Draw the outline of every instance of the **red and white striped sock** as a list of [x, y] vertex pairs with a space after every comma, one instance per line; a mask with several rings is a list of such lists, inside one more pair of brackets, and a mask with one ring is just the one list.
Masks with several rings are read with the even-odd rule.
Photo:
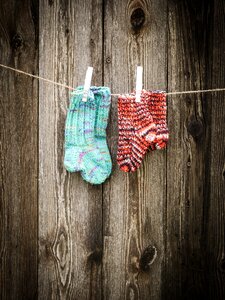
[[162, 149], [166, 147], [169, 137], [169, 131], [167, 125], [167, 111], [166, 96], [164, 92], [156, 91], [148, 91], [146, 93], [148, 101], [148, 107], [151, 114], [153, 118], [153, 122], [156, 124], [157, 130], [156, 136], [150, 147], [153, 150], [158, 149]]
[[129, 95], [123, 95], [118, 98], [118, 121], [119, 135], [118, 144], [117, 161], [120, 167], [120, 169], [126, 172], [133, 172], [137, 170], [141, 163], [145, 155], [151, 144], [155, 138], [157, 129], [154, 123], [148, 107], [148, 98], [145, 97], [145, 92], [142, 92], [141, 98], [141, 102], [136, 102], [135, 92]]
[[140, 166], [143, 159], [151, 144], [154, 140], [156, 136], [157, 129], [154, 123], [150, 112], [148, 106], [148, 100], [145, 96], [145, 91], [142, 91], [141, 98], [141, 102], [136, 102], [134, 96], [133, 108], [134, 106], [132, 122], [133, 129], [134, 127], [134, 132], [132, 140], [131, 160], [132, 166], [131, 171], [136, 171]]
[[130, 156], [131, 158], [131, 148], [133, 132], [133, 128], [131, 124], [132, 120], [133, 109], [132, 105], [132, 101], [124, 95], [122, 95], [118, 97], [118, 143], [117, 158], [117, 162], [121, 170], [125, 171], [126, 172], [130, 172], [132, 168], [131, 161]]

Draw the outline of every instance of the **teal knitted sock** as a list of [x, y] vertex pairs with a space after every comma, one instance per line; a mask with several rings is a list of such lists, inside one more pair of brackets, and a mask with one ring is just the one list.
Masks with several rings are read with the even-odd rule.
[[93, 184], [100, 184], [104, 182], [109, 175], [108, 169], [106, 167], [104, 159], [96, 143], [94, 129], [97, 110], [93, 93], [90, 90], [87, 102], [82, 102], [83, 91], [76, 89], [71, 99], [66, 121], [65, 136], [65, 151], [64, 164], [66, 169], [70, 172], [82, 171], [80, 172], [84, 180]]
[[[98, 147], [104, 159], [109, 176], [110, 175], [112, 170], [112, 162], [106, 139], [106, 130], [108, 122], [108, 118], [111, 101], [111, 96], [110, 89], [107, 87], [97, 87], [93, 86], [89, 89], [94, 94], [96, 106], [97, 111], [95, 121], [95, 138], [96, 144]], [[79, 86], [77, 89], [81, 91], [83, 90], [83, 86]]]
[[95, 97], [96, 104], [97, 110], [97, 114], [95, 122], [95, 139], [98, 147], [105, 161], [107, 169], [110, 176], [112, 169], [112, 162], [106, 138], [106, 130], [108, 123], [108, 118], [111, 101], [111, 96], [110, 89], [107, 87], [91, 87], [91, 91], [92, 91]]

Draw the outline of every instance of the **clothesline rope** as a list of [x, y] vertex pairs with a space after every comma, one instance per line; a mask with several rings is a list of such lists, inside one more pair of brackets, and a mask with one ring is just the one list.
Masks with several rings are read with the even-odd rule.
[[[0, 64], [0, 67], [16, 72], [33, 78], [47, 82], [70, 90], [75, 90], [74, 88], [65, 84], [64, 84], [47, 79], [40, 76], [34, 75], [15, 68], [10, 67], [6, 65]], [[164, 94], [168, 95], [176, 95], [200, 93], [215, 92], [225, 91], [225, 88], [217, 88], [213, 89], [195, 90], [184, 91], [172, 92], [168, 92]], [[118, 96], [122, 94], [116, 94], [112, 93], [111, 96]]]

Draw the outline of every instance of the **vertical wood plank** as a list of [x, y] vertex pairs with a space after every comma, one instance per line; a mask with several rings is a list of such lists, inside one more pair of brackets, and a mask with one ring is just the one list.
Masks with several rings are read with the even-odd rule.
[[[0, 299], [36, 299], [37, 295], [37, 130], [38, 108], [38, 83], [30, 78], [0, 68], [0, 157], [1, 163], [0, 180], [1, 184], [0, 215]], [[0, 62], [31, 73], [38, 73], [38, 66], [37, 62], [38, 52], [38, 1], [16, 1], [10, 0], [1, 2], [0, 9]]]
[[[168, 149], [167, 168], [167, 227], [166, 250], [165, 255], [166, 259], [163, 289], [163, 299], [224, 299], [224, 289], [224, 277], [220, 268], [223, 262], [224, 244], [224, 223], [223, 216], [224, 208], [221, 191], [224, 190], [223, 172], [224, 158], [224, 137], [217, 143], [213, 136], [218, 136], [218, 131], [223, 135], [222, 119], [224, 119], [224, 95], [222, 94], [212, 97], [206, 94], [192, 94], [194, 95], [168, 97], [169, 107], [168, 114], [171, 134], [170, 145]], [[193, 1], [169, 1], [168, 78], [168, 89], [177, 91], [205, 89], [224, 85], [224, 68], [218, 63], [222, 58], [223, 44], [217, 42], [219, 30], [222, 39], [224, 32], [224, 5], [219, 1], [201, 1], [197, 3]]]
[[[190, 170], [192, 154], [190, 148], [190, 141], [187, 132], [186, 123], [189, 115], [195, 109], [196, 95], [188, 96], [178, 96], [168, 97], [168, 119], [170, 131], [170, 143], [167, 152], [167, 216], [166, 221], [167, 235], [165, 247], [165, 265], [162, 294], [165, 299], [175, 298], [176, 299], [182, 298], [182, 284], [181, 280], [182, 274], [182, 266], [184, 269], [183, 252], [185, 248], [184, 241], [184, 229], [185, 209], [189, 214], [190, 202], [190, 197], [188, 191], [188, 186], [190, 178]], [[192, 77], [196, 77], [195, 62], [196, 56], [193, 56], [193, 46], [190, 34], [190, 15], [187, 22], [187, 17], [184, 13], [185, 9], [185, 5], [176, 1], [168, 1], [168, 25], [169, 29], [168, 42], [168, 91], [174, 91], [185, 90], [200, 88], [198, 80], [197, 87], [193, 82]]]
[[[164, 235], [163, 231], [164, 207], [166, 196], [166, 151], [158, 151], [147, 154], [141, 167], [136, 173], [128, 175], [118, 170], [116, 162], [117, 141], [118, 137], [117, 130], [117, 99], [113, 98], [109, 133], [108, 133], [114, 165], [113, 173], [111, 179], [104, 187], [103, 223], [104, 229], [103, 291], [104, 299], [160, 299], [164, 250]], [[141, 64], [144, 68], [144, 87], [154, 89], [166, 89], [167, 51], [166, 29], [167, 23], [167, 1], [128, 1], [105, 1], [104, 19], [104, 35], [105, 39], [104, 52], [104, 83], [111, 86], [113, 93], [133, 91], [135, 85], [135, 79], [136, 65]], [[153, 245], [157, 250], [157, 256], [155, 262], [148, 267], [149, 260], [145, 261], [144, 271], [138, 268], [144, 250], [150, 250]]]
[[[207, 179], [205, 159], [205, 152], [209, 141], [206, 134], [207, 126], [208, 111], [204, 111], [205, 96], [200, 94], [183, 96], [173, 96], [168, 99], [169, 107], [168, 111], [171, 134], [170, 146], [168, 149], [167, 172], [167, 227], [166, 260], [166, 270], [164, 282], [164, 295], [165, 299], [178, 298], [188, 299], [194, 297], [207, 298], [207, 293], [205, 289], [204, 258], [201, 240], [202, 236], [201, 225], [204, 218], [203, 208], [204, 198], [204, 184]], [[206, 88], [205, 84], [204, 71], [206, 39], [204, 32], [207, 28], [206, 8], [203, 3], [199, 7], [190, 1], [179, 2], [175, 1], [169, 1], [169, 14], [168, 83], [168, 90], [196, 90]]]
[[[208, 130], [210, 135], [210, 139], [208, 144], [206, 157], [210, 172], [207, 169], [207, 176], [208, 180], [205, 184], [205, 196], [203, 232], [204, 236], [202, 243], [206, 252], [205, 254], [207, 274], [207, 289], [210, 299], [225, 299], [225, 207], [224, 203], [225, 181], [225, 92], [221, 93], [215, 93], [207, 95], [205, 108], [209, 111], [210, 126]], [[207, 62], [208, 68], [207, 77], [208, 85], [213, 88], [221, 87], [225, 86], [225, 35], [225, 3], [221, 0], [212, 1], [211, 8], [211, 15], [212, 20], [210, 24], [210, 40], [209, 47], [211, 51]]]
[[[65, 170], [63, 166], [64, 127], [69, 94], [67, 90], [40, 83], [40, 102], [39, 111], [40, 117], [39, 128], [39, 153], [40, 157], [39, 168], [39, 178], [40, 182], [39, 195], [39, 258], [40, 262], [39, 269], [39, 299], [101, 299], [101, 267], [102, 245], [102, 186], [92, 186], [82, 180], [80, 174], [76, 173], [69, 175]], [[41, 76], [60, 82], [64, 82], [74, 86], [83, 84], [87, 65], [94, 65], [93, 84], [100, 85], [102, 81], [102, 4], [101, 0], [85, 1], [46, 1], [40, 0], [40, 53], [39, 67]]]

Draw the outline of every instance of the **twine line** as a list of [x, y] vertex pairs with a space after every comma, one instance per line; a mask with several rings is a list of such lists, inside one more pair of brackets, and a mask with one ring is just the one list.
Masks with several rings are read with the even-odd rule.
[[[16, 72], [33, 78], [47, 82], [70, 90], [75, 90], [74, 88], [68, 85], [53, 81], [40, 76], [34, 75], [30, 73], [14, 68], [1, 64], [0, 63], [0, 67]], [[183, 91], [167, 92], [164, 94], [169, 95], [175, 95], [192, 94], [203, 93], [212, 92], [216, 92], [225, 91], [225, 88], [214, 88], [216, 89], [211, 89], [195, 90]], [[119, 96], [122, 94], [118, 94], [112, 93], [111, 96]]]

